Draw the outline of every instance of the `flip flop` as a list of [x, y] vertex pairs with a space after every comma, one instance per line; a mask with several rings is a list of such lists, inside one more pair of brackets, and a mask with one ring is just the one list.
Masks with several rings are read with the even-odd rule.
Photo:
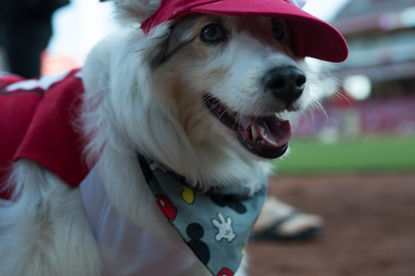
[[251, 239], [256, 240], [293, 241], [311, 239], [319, 235], [322, 231], [324, 223], [323, 219], [317, 215], [302, 212], [272, 196], [268, 196], [265, 202], [262, 210], [252, 230]]
[[261, 231], [251, 233], [250, 238], [252, 240], [284, 241], [286, 242], [290, 241], [294, 241], [307, 240], [312, 239], [320, 235], [323, 229], [323, 225], [310, 225], [307, 227], [302, 226], [302, 229], [295, 231], [290, 234], [289, 232], [283, 233], [279, 231], [283, 224], [288, 222], [291, 220], [298, 218], [298, 216], [305, 216], [309, 215], [297, 210], [293, 210], [291, 213], [283, 217], [276, 221], [267, 228]]

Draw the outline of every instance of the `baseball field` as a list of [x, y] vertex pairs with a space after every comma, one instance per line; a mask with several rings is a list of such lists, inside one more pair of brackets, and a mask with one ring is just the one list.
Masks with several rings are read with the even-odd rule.
[[292, 151], [290, 155], [276, 165], [275, 170], [278, 174], [270, 179], [270, 193], [284, 201], [304, 211], [321, 215], [325, 220], [325, 229], [319, 238], [308, 241], [283, 243], [274, 241], [252, 242], [247, 246], [251, 264], [249, 272], [251, 276], [272, 276], [276, 275], [291, 276], [415, 276], [415, 138], [389, 137], [372, 137], [353, 142], [340, 142], [333, 144], [323, 144], [315, 140], [299, 140], [291, 142]]
[[326, 144], [315, 139], [301, 140], [295, 140], [290, 142], [291, 152], [284, 160], [275, 163], [274, 171], [279, 175], [302, 174], [364, 173], [415, 171], [415, 137], [405, 137], [382, 136], [378, 137], [367, 137], [354, 141], [339, 141], [334, 143]]

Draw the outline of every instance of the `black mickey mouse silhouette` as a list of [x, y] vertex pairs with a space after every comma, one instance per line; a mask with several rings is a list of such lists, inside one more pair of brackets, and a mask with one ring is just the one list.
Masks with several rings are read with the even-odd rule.
[[221, 195], [213, 194], [211, 197], [212, 201], [217, 205], [221, 207], [223, 207], [227, 206], [234, 210], [236, 212], [240, 214], [242, 214], [246, 213], [247, 210], [245, 206], [238, 200], [232, 195]]
[[187, 243], [188, 245], [204, 265], [207, 265], [210, 259], [210, 251], [208, 246], [204, 242], [200, 240], [203, 236], [204, 234], [204, 230], [202, 226], [200, 224], [196, 223], [192, 223], [187, 226], [186, 231], [187, 235], [192, 239], [188, 242]]

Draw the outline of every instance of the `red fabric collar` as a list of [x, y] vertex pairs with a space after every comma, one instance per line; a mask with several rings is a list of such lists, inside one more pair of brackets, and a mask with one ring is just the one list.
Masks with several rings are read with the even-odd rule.
[[[89, 170], [84, 161], [82, 154], [84, 142], [74, 126], [78, 118], [78, 111], [81, 105], [81, 99], [84, 89], [81, 78], [79, 77], [80, 69], [75, 69], [59, 77], [44, 77], [38, 80], [27, 80], [16, 82], [17, 77], [11, 78], [9, 74], [5, 77], [0, 76], [0, 86], [6, 84], [14, 84], [4, 87], [0, 87], [0, 132], [3, 136], [0, 142], [0, 177], [3, 181], [8, 175], [13, 162], [22, 158], [31, 160], [47, 168], [56, 174], [70, 186], [77, 187], [87, 174]], [[8, 191], [0, 191], [0, 198], [7, 199], [11, 196]]]

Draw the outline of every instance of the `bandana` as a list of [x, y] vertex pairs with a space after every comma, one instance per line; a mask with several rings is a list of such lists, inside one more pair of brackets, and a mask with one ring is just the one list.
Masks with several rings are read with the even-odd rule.
[[168, 170], [161, 165], [137, 154], [140, 165], [149, 186], [156, 200], [157, 205], [168, 220], [199, 259], [210, 271], [213, 275], [222, 276], [233, 276], [240, 265], [251, 229], [262, 207], [266, 194], [266, 176], [263, 177], [263, 188], [250, 198], [247, 193], [229, 194], [227, 190], [221, 191], [220, 189], [204, 192], [193, 189], [186, 185], [185, 180], [180, 176]]

